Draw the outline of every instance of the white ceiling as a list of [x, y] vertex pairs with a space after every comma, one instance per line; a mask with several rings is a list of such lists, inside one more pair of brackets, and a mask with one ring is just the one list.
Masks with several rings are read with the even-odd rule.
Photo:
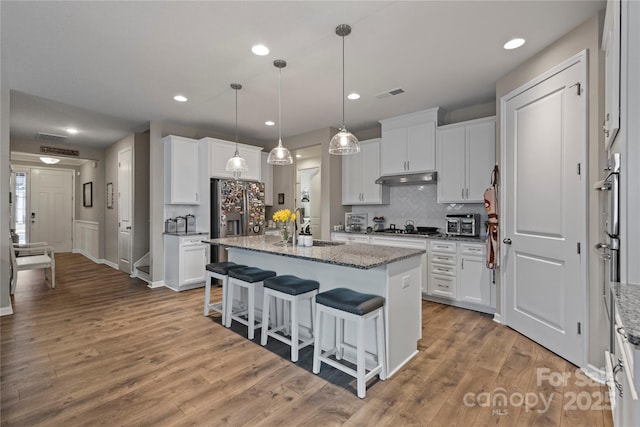
[[[57, 1], [31, 2], [1, 1], [2, 83], [12, 89], [11, 114], [11, 137], [33, 139], [37, 132], [64, 134], [65, 127], [74, 126], [82, 132], [67, 139], [69, 143], [103, 148], [131, 132], [147, 130], [149, 121], [167, 121], [229, 135], [234, 135], [234, 92], [228, 84], [239, 81], [244, 87], [239, 93], [239, 139], [269, 142], [277, 140], [278, 128], [263, 125], [267, 119], [277, 120], [278, 70], [272, 65], [275, 58], [289, 62], [282, 72], [282, 124], [284, 137], [341, 124], [341, 39], [334, 33], [337, 24], [350, 24], [354, 32], [346, 38], [346, 92], [357, 91], [363, 96], [359, 101], [346, 101], [346, 126], [353, 131], [372, 128], [380, 119], [436, 106], [451, 110], [494, 100], [496, 80], [603, 8], [605, 1], [414, 1], [404, 2], [358, 1], [225, 2], [217, 1], [130, 2], [120, 1]], [[502, 43], [515, 36], [523, 37], [528, 41], [520, 50], [504, 51]], [[266, 58], [253, 55], [249, 48], [260, 41], [272, 50]], [[401, 86], [407, 93], [378, 100], [375, 94]], [[179, 93], [189, 97], [188, 103], [177, 103], [171, 98]]]

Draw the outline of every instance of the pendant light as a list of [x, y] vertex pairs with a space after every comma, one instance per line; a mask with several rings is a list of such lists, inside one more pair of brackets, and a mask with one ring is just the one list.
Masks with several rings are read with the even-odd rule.
[[342, 37], [342, 126], [337, 134], [335, 134], [330, 141], [329, 146], [329, 153], [336, 155], [346, 155], [358, 153], [360, 151], [360, 147], [358, 139], [346, 129], [345, 120], [345, 76], [345, 69], [344, 38], [351, 33], [351, 26], [342, 23], [341, 25], [337, 26], [335, 31], [338, 36]]
[[238, 90], [242, 89], [242, 85], [237, 83], [231, 83], [231, 88], [235, 90], [235, 152], [234, 156], [229, 159], [226, 164], [226, 171], [231, 172], [236, 180], [240, 178], [242, 172], [247, 172], [248, 168], [247, 163], [245, 159], [239, 155], [238, 146]]
[[278, 106], [279, 110], [278, 114], [279, 138], [277, 147], [273, 148], [270, 152], [267, 159], [267, 164], [278, 165], [289, 165], [293, 163], [293, 159], [289, 150], [282, 145], [282, 139], [281, 135], [282, 133], [281, 94], [281, 76], [282, 68], [286, 67], [287, 63], [283, 60], [274, 60], [274, 66], [279, 69]]

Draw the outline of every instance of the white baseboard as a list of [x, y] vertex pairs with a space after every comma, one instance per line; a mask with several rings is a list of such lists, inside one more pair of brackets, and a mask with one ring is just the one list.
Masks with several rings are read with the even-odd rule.
[[12, 309], [11, 303], [9, 301], [9, 306], [4, 307], [0, 307], [0, 316], [12, 315], [14, 313]]
[[82, 255], [97, 264], [103, 264], [108, 266], [114, 269], [119, 270], [119, 265], [111, 261], [104, 259], [98, 259], [85, 252], [84, 250], [80, 249], [74, 249], [73, 248], [72, 253], [77, 253]]
[[598, 368], [588, 363], [587, 367], [582, 369], [582, 370], [589, 378], [598, 383], [604, 385], [606, 382], [606, 373], [603, 368]]
[[500, 313], [494, 313], [494, 318], [493, 320], [497, 323], [502, 324], [502, 320], [501, 315]]
[[119, 265], [111, 261], [104, 259], [99, 259], [101, 260], [97, 261], [98, 263], [107, 265], [108, 266], [114, 269], [119, 270]]
[[159, 281], [153, 282], [147, 282], [149, 288], [154, 288], [165, 287], [165, 284], [163, 280]]

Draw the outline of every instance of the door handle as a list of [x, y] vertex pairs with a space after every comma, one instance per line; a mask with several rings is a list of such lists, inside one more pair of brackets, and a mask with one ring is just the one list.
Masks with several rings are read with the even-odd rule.
[[512, 241], [510, 238], [505, 238], [504, 240], [503, 238], [503, 243], [506, 244], [511, 245]]
[[131, 230], [131, 226], [127, 226], [126, 229], [127, 230]]

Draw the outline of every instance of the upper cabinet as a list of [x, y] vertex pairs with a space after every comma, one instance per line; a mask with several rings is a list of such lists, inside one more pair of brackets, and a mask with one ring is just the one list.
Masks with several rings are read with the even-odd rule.
[[262, 159], [261, 172], [262, 177], [260, 181], [264, 183], [265, 201], [265, 206], [273, 206], [273, 165], [267, 164], [268, 153], [264, 153], [260, 154]]
[[342, 157], [342, 205], [362, 205], [385, 204], [389, 204], [389, 187], [374, 183], [380, 177], [380, 138], [360, 142], [361, 149], [359, 153]]
[[[233, 142], [212, 138], [204, 138], [203, 141], [207, 141], [209, 145], [210, 158], [209, 165], [209, 175], [213, 178], [234, 178], [233, 173], [226, 171], [226, 164], [229, 159], [234, 156], [236, 144]], [[250, 180], [261, 181], [262, 177], [261, 172], [262, 157], [261, 154], [262, 148], [243, 144], [238, 144], [239, 155], [245, 159], [249, 170], [242, 173], [240, 179], [245, 180]]]
[[441, 122], [445, 111], [437, 107], [430, 109], [392, 118], [381, 120], [382, 129], [380, 175], [392, 175], [423, 172], [436, 170], [436, 128]]
[[490, 185], [490, 176], [495, 164], [495, 116], [439, 127], [437, 134], [438, 170], [437, 193], [437, 203], [484, 203], [484, 190]]
[[621, 24], [620, 21], [621, 10], [620, 9], [621, 5], [619, 0], [611, 0], [607, 2], [605, 19], [604, 23], [602, 44], [601, 48], [604, 53], [605, 61], [605, 110], [602, 127], [604, 134], [605, 149], [607, 149], [614, 140], [618, 132], [620, 125], [620, 39]]
[[192, 139], [172, 135], [163, 138], [164, 143], [165, 181], [165, 204], [177, 204], [196, 205], [200, 204], [199, 165], [199, 141]]

